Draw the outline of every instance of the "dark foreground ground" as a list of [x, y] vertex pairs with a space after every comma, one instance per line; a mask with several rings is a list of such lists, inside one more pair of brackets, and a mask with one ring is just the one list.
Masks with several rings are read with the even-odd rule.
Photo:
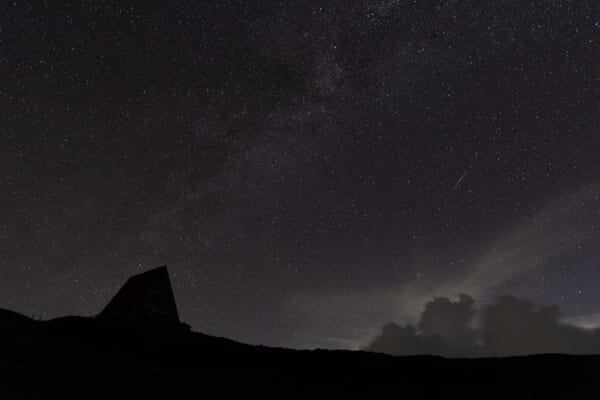
[[430, 356], [408, 357], [392, 357], [374, 353], [342, 351], [300, 351], [252, 346], [188, 331], [182, 328], [155, 325], [114, 323], [91, 318], [69, 317], [43, 322], [35, 321], [7, 311], [0, 311], [0, 399], [47, 398], [109, 399], [114, 398], [266, 398], [289, 399], [331, 398], [335, 399], [476, 398], [544, 398], [591, 398], [600, 391], [600, 356], [541, 355], [498, 359], [446, 359]]

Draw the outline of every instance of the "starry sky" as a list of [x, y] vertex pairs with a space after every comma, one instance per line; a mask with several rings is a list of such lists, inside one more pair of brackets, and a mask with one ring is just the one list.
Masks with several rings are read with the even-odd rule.
[[561, 1], [387, 0], [357, 1], [81, 1], [2, 1], [0, 11], [0, 306], [41, 318], [97, 314], [130, 275], [168, 264], [181, 318], [195, 330], [252, 343], [294, 347], [360, 348], [388, 321], [414, 323], [430, 298], [465, 293], [485, 305], [502, 293], [560, 307], [564, 319], [591, 327], [600, 320], [600, 3], [594, 0]]

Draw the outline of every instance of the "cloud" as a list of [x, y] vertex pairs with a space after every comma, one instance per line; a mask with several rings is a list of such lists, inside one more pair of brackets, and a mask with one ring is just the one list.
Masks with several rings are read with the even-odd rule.
[[[450, 267], [442, 260], [433, 260], [431, 265], [423, 265], [421, 271], [430, 269], [436, 273], [396, 283], [385, 282], [379, 287], [355, 289], [343, 289], [297, 293], [287, 301], [288, 310], [295, 314], [302, 313], [310, 324], [324, 328], [319, 333], [311, 332], [311, 341], [304, 346], [358, 348], [364, 347], [373, 331], [372, 327], [385, 321], [398, 321], [402, 324], [417, 324], [425, 303], [432, 298], [443, 298], [452, 299], [458, 293], [468, 293], [484, 304], [492, 303], [497, 295], [508, 292], [502, 285], [527, 273], [552, 264], [556, 260], [576, 253], [581, 248], [593, 246], [595, 237], [594, 226], [599, 225], [600, 216], [597, 212], [600, 184], [585, 186], [568, 196], [554, 198], [536, 213], [500, 234], [486, 246], [471, 251], [475, 255], [463, 268]], [[449, 270], [446, 276], [440, 271]], [[432, 249], [431, 253], [435, 255], [436, 251]]]
[[413, 325], [409, 324], [403, 327], [392, 322], [387, 324], [379, 335], [367, 346], [366, 350], [397, 355], [434, 354], [450, 357], [469, 356], [475, 355], [477, 351], [477, 333], [471, 326], [471, 322], [475, 314], [474, 299], [469, 296], [462, 294], [456, 302], [444, 297], [438, 297], [427, 303], [418, 324], [418, 330]]
[[428, 337], [439, 337], [445, 342], [457, 348], [461, 348], [465, 346], [470, 346], [474, 339], [474, 331], [469, 327], [470, 322], [475, 314], [474, 306], [475, 300], [471, 297], [467, 295], [461, 294], [458, 302], [453, 302], [448, 299], [443, 297], [437, 298], [428, 303], [422, 314], [418, 327], [423, 336]]
[[598, 195], [600, 191], [600, 185], [594, 185], [583, 188], [569, 196], [555, 199], [539, 212], [515, 227], [499, 236], [494, 243], [454, 278], [446, 280], [438, 288], [439, 295], [450, 295], [454, 293], [470, 293], [476, 296], [487, 293], [516, 276], [530, 270], [542, 267], [557, 258], [584, 244], [592, 239], [590, 233], [594, 228], [595, 220], [589, 217], [589, 210], [595, 210], [598, 205]]
[[[449, 357], [510, 356], [545, 353], [596, 354], [600, 352], [600, 330], [583, 328], [560, 321], [560, 310], [558, 306], [539, 306], [529, 300], [508, 296], [499, 297], [496, 301], [477, 312], [474, 308], [474, 299], [462, 294], [458, 302], [453, 302], [446, 298], [437, 298], [427, 303], [418, 325], [418, 330], [412, 325], [401, 326], [389, 322], [364, 350], [397, 355], [432, 354]], [[481, 325], [478, 329], [471, 328], [476, 317], [480, 317]]]
[[583, 315], [579, 315], [561, 319], [564, 323], [586, 329], [595, 329], [600, 328], [600, 312], [590, 313], [592, 314]]

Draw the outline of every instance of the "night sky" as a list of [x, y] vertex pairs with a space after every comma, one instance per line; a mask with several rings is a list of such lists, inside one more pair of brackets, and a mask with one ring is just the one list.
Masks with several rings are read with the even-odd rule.
[[130, 275], [167, 264], [181, 316], [194, 330], [248, 342], [293, 347], [358, 348], [367, 344], [386, 322], [416, 323], [425, 303], [438, 295], [456, 299], [463, 292], [484, 306], [503, 293], [561, 307], [564, 319], [588, 327], [600, 322], [600, 1], [545, 1], [249, 1], [65, 2], [4, 1], [0, 6], [0, 306], [45, 319], [69, 314], [96, 315]]

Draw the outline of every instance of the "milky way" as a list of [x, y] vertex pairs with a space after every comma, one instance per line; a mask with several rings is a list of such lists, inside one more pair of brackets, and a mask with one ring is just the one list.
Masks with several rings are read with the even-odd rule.
[[600, 7], [597, 1], [398, 1], [270, 2], [106, 2], [102, 4], [5, 2], [0, 7], [0, 186], [0, 306], [42, 318], [98, 312], [130, 274], [168, 264], [181, 317], [196, 330], [253, 343], [299, 347], [358, 347], [368, 342], [386, 321], [414, 322], [431, 297], [468, 294], [485, 304], [501, 293], [528, 298], [537, 303], [560, 305], [564, 318], [584, 324], [600, 312], [600, 156]]

